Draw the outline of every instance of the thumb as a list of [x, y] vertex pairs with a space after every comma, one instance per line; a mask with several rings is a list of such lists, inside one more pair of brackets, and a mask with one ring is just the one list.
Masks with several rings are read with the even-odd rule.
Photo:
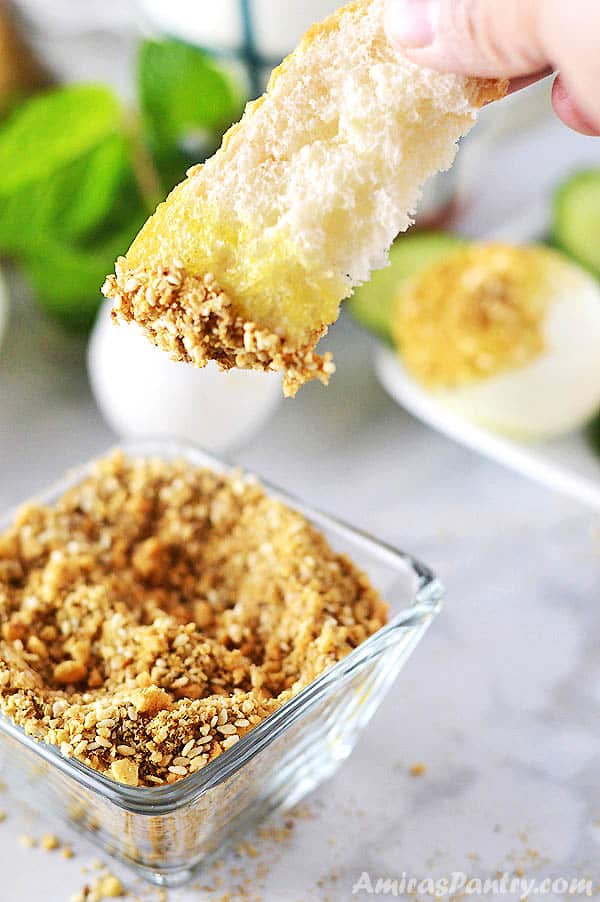
[[549, 60], [544, 48], [542, 6], [551, 0], [386, 0], [386, 25], [389, 37], [396, 46], [404, 49], [413, 60], [427, 67], [482, 77], [513, 78], [532, 74], [548, 68]]

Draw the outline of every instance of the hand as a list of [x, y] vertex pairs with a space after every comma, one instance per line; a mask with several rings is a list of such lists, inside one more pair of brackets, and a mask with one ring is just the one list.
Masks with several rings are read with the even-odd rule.
[[389, 37], [396, 46], [404, 50], [411, 59], [427, 67], [475, 76], [510, 78], [512, 90], [517, 90], [555, 71], [561, 71], [554, 83], [552, 97], [555, 111], [565, 124], [586, 135], [600, 135], [600, 3], [596, 0], [387, 0], [386, 24]]

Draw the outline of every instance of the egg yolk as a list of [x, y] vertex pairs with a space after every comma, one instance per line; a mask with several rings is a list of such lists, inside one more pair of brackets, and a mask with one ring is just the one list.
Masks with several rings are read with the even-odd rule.
[[552, 297], [555, 277], [560, 270], [560, 261], [554, 251], [539, 247], [515, 247], [498, 244], [480, 244], [465, 247], [427, 269], [412, 280], [397, 299], [394, 322], [394, 334], [403, 362], [414, 378], [431, 389], [450, 388], [477, 382], [509, 370], [522, 368], [545, 351], [543, 323]]

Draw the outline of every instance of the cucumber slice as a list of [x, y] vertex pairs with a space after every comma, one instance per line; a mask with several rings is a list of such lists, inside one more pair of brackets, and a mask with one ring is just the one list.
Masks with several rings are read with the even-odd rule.
[[370, 331], [392, 344], [391, 320], [394, 302], [403, 283], [413, 275], [447, 255], [463, 244], [464, 240], [454, 234], [443, 232], [417, 232], [399, 236], [390, 251], [390, 264], [385, 268], [374, 273], [370, 281], [357, 289], [347, 303], [347, 307], [355, 320]]
[[553, 217], [553, 237], [556, 245], [595, 275], [600, 277], [600, 169], [581, 171], [569, 179], [561, 186], [555, 195]]
[[590, 423], [587, 428], [586, 433], [589, 444], [598, 457], [600, 457], [600, 413]]

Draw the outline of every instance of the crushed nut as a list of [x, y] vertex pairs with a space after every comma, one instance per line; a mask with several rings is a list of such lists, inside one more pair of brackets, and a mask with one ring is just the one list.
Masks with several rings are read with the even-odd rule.
[[138, 765], [127, 757], [113, 761], [110, 768], [111, 774], [115, 780], [130, 786], [138, 786], [139, 780], [138, 769]]

